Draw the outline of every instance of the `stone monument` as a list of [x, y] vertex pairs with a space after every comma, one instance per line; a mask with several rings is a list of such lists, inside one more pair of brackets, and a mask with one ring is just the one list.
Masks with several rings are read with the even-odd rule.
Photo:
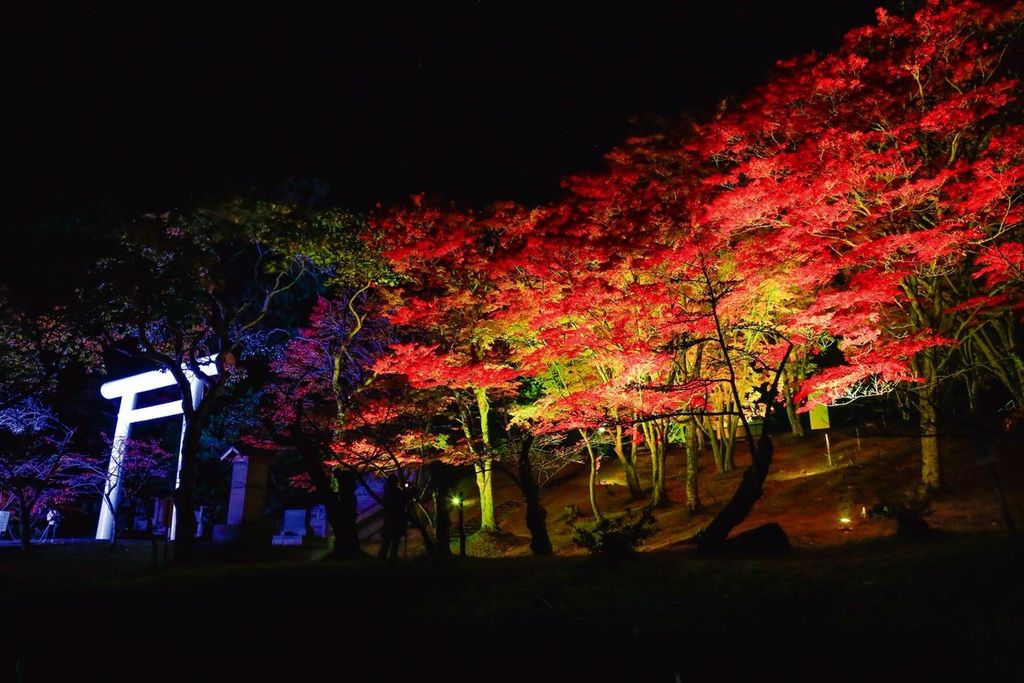
[[222, 455], [221, 460], [232, 463], [232, 471], [226, 523], [214, 525], [212, 538], [216, 542], [226, 542], [235, 541], [258, 534], [264, 520], [264, 510], [267, 488], [267, 478], [272, 452], [253, 446], [243, 445], [239, 447], [233, 446]]
[[295, 509], [286, 509], [284, 512], [283, 522], [281, 532], [272, 538], [272, 545], [301, 545], [307, 532], [307, 509], [303, 508], [297, 508]]

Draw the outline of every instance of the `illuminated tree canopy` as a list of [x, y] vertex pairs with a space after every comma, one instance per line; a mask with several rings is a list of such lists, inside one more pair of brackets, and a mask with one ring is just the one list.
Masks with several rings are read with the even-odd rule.
[[[1024, 3], [928, 0], [913, 16], [878, 11], [875, 24], [852, 30], [834, 53], [782, 61], [763, 85], [701, 117], [689, 117], [628, 140], [607, 154], [605, 170], [566, 178], [559, 198], [540, 205], [505, 202], [473, 207], [424, 195], [362, 216], [280, 202], [229, 201], [182, 212], [146, 215], [107, 236], [121, 250], [98, 263], [80, 297], [93, 318], [87, 344], [52, 314], [0, 316], [0, 410], [50, 390], [58, 370], [80, 354], [95, 366], [99, 342], [173, 372], [185, 402], [185, 472], [175, 497], [183, 507], [195, 503], [192, 467], [215, 407], [255, 367], [263, 378], [249, 419], [250, 439], [297, 452], [350, 556], [359, 550], [338, 482], [352, 475], [398, 473], [412, 485], [424, 471], [471, 465], [479, 492], [482, 531], [499, 532], [493, 490], [496, 471], [513, 473], [540, 521], [537, 473], [553, 452], [589, 461], [591, 512], [602, 519], [595, 488], [602, 452], [613, 453], [624, 468], [630, 499], [668, 506], [666, 456], [675, 443], [686, 453], [686, 509], [699, 513], [698, 453], [709, 444], [719, 473], [736, 468], [735, 434], [745, 437], [750, 459], [735, 497], [705, 530], [706, 548], [714, 550], [757, 501], [772, 461], [772, 442], [755, 431], [777, 411], [799, 432], [799, 413], [817, 404], [840, 404], [897, 390], [911, 396], [921, 437], [921, 484], [928, 490], [943, 485], [938, 428], [951, 390], [963, 391], [972, 410], [981, 391], [1005, 394], [1015, 415], [1024, 411], [1024, 357], [1018, 337], [1024, 308], [1024, 132], [1019, 59]], [[193, 405], [183, 369], [216, 353], [219, 373], [206, 377], [206, 397]], [[650, 458], [650, 480], [637, 474], [641, 456]]]
[[[1020, 314], [1022, 135], [1020, 88], [1007, 53], [1024, 16], [1021, 3], [932, 2], [910, 18], [878, 12], [877, 24], [852, 31], [834, 54], [782, 62], [769, 82], [706, 121], [635, 139], [609, 154], [607, 172], [566, 180], [563, 200], [535, 208], [505, 204], [474, 212], [417, 199], [408, 209], [384, 212], [375, 223], [400, 282], [401, 303], [388, 316], [411, 336], [385, 361], [389, 371], [405, 373], [413, 386], [448, 388], [465, 430], [465, 450], [493, 449], [488, 430], [489, 395], [510, 391], [515, 379], [538, 382], [543, 394], [529, 404], [505, 408], [507, 415], [537, 433], [572, 433], [589, 450], [592, 438], [609, 438], [629, 470], [628, 442], [644, 444], [653, 456], [652, 504], [663, 502], [659, 471], [670, 430], [681, 427], [686, 442], [699, 430], [713, 438], [715, 417], [724, 414], [746, 425], [779, 397], [801, 404], [842, 402], [902, 385], [914, 387], [922, 437], [922, 483], [930, 489], [942, 485], [937, 424], [942, 387], [959, 375], [973, 387], [995, 381], [1021, 406], [1021, 354], [1014, 337]], [[819, 368], [812, 358], [837, 347], [841, 360]], [[780, 394], [771, 391], [792, 362], [785, 383], [800, 384]], [[474, 394], [479, 412], [469, 418]]]

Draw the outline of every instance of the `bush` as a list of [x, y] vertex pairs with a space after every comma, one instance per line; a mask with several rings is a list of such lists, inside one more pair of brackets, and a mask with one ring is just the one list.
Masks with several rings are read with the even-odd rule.
[[656, 526], [652, 511], [646, 507], [640, 517], [635, 517], [630, 513], [614, 519], [607, 518], [592, 524], [574, 527], [572, 541], [574, 545], [587, 549], [593, 557], [605, 559], [618, 559], [629, 555], [656, 531]]

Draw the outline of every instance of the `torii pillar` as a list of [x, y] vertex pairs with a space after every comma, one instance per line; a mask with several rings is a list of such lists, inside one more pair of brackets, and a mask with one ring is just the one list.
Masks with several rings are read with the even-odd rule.
[[[104, 398], [121, 400], [115, 429], [104, 494], [104, 501], [100, 511], [96, 534], [96, 540], [111, 540], [115, 523], [113, 512], [118, 506], [121, 492], [121, 476], [125, 443], [130, 436], [132, 424], [140, 422], [183, 414], [182, 400], [141, 408], [136, 408], [138, 394], [175, 385], [176, 381], [168, 370], [156, 370], [105, 383], [99, 389]], [[197, 407], [203, 396], [203, 377], [196, 377], [190, 369], [183, 365], [183, 369], [190, 384], [193, 409]], [[218, 374], [214, 355], [199, 360], [201, 371], [206, 378]], [[184, 418], [175, 486], [180, 485], [184, 439]], [[175, 505], [172, 516], [170, 538], [174, 539], [178, 511]]]

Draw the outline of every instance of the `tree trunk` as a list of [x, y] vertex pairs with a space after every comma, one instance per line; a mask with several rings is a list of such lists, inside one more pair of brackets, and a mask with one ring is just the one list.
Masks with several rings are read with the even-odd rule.
[[195, 465], [200, 447], [201, 424], [194, 418], [186, 418], [183, 425], [184, 433], [181, 452], [181, 467], [179, 483], [172, 496], [176, 513], [174, 556], [175, 562], [188, 562], [194, 559], [196, 523], [194, 515], [195, 501], [194, 497], [195, 485]]
[[[698, 534], [697, 545], [700, 552], [712, 554], [721, 551], [731, 530], [744, 521], [763, 492], [763, 484], [770, 468], [774, 448], [766, 427], [769, 422], [773, 404], [778, 395], [779, 381], [792, 349], [791, 343], [787, 348], [770, 388], [764, 395], [765, 408], [762, 423], [765, 427], [756, 446], [754, 447], [751, 430], [744, 419], [743, 424], [747, 440], [751, 445], [751, 464], [743, 474], [740, 484], [731, 499], [707, 527]], [[730, 363], [731, 388], [734, 394], [734, 403], [739, 404], [734, 374]], [[728, 364], [729, 360], [727, 346], [722, 340], [720, 343]], [[723, 334], [719, 331], [720, 341]]]
[[337, 468], [334, 472], [338, 490], [336, 494], [328, 488], [326, 495], [319, 496], [325, 507], [327, 516], [332, 528], [334, 539], [334, 546], [330, 556], [339, 559], [348, 559], [358, 556], [361, 550], [358, 535], [357, 520], [358, 516], [356, 490], [357, 483], [355, 474], [351, 471], [343, 468]]
[[712, 554], [721, 550], [729, 533], [748, 516], [753, 506], [763, 493], [763, 485], [772, 461], [773, 445], [768, 434], [763, 434], [752, 456], [752, 464], [745, 470], [739, 486], [726, 506], [698, 536], [697, 545], [700, 552]]
[[481, 439], [483, 443], [483, 454], [478, 462], [474, 464], [474, 468], [479, 495], [481, 520], [480, 531], [489, 532], [498, 532], [498, 525], [496, 519], [493, 491], [493, 459], [490, 455], [491, 447], [489, 424], [489, 404], [485, 389], [479, 388], [475, 392], [480, 421]]
[[588, 489], [589, 499], [594, 515], [596, 521], [603, 521], [603, 516], [599, 508], [596, 495], [597, 469], [597, 459], [591, 443], [584, 430], [580, 429], [580, 433], [583, 439], [589, 458], [589, 472]]
[[451, 490], [445, 486], [434, 490], [433, 494], [434, 510], [435, 544], [435, 557], [444, 558], [450, 556], [451, 526], [448, 504]]
[[[721, 474], [729, 472], [735, 469], [734, 451], [737, 420], [736, 416], [723, 414], [718, 416], [717, 423], [711, 418], [705, 418], [706, 430], [710, 442], [716, 469]], [[731, 404], [727, 403], [722, 406], [722, 410], [731, 410]]]
[[436, 546], [433, 538], [432, 539], [420, 514], [421, 507], [416, 505], [413, 512], [409, 518], [410, 522], [417, 530], [421, 536], [425, 551], [429, 555], [434, 555]]
[[734, 415], [728, 415], [725, 423], [726, 427], [723, 433], [722, 456], [723, 472], [730, 472], [736, 469], [735, 460], [735, 443], [738, 418]]
[[448, 465], [440, 462], [434, 462], [429, 465], [431, 482], [433, 489], [434, 517], [434, 527], [435, 531], [434, 550], [435, 557], [442, 559], [449, 557], [451, 553], [451, 524], [448, 506], [451, 488], [451, 478]]
[[629, 492], [630, 500], [636, 500], [643, 497], [643, 492], [636, 469], [635, 458], [635, 448], [627, 453], [623, 441], [623, 430], [621, 424], [615, 427], [614, 449], [617, 457], [624, 469], [625, 479]]
[[711, 447], [713, 460], [718, 473], [724, 473], [724, 466], [721, 441], [716, 434], [714, 421], [712, 417], [703, 416], [703, 426], [702, 431], [706, 432]]
[[[302, 442], [298, 447], [306, 472], [312, 482], [317, 499], [323, 505], [334, 536], [334, 546], [330, 557], [339, 558], [352, 558], [360, 552], [356, 524], [356, 500], [355, 493], [356, 481], [353, 472], [339, 468], [335, 471], [339, 488], [337, 495], [333, 492], [330, 480], [324, 470], [324, 460], [310, 443]], [[342, 497], [347, 497], [347, 503], [343, 510]]]
[[530, 457], [533, 441], [533, 437], [527, 437], [520, 450], [518, 465], [518, 481], [526, 502], [526, 524], [531, 534], [530, 548], [534, 555], [549, 555], [553, 553], [553, 549], [546, 526], [546, 510], [541, 502], [540, 493], [532, 467]]
[[921, 436], [922, 468], [922, 484], [926, 490], [931, 491], [941, 488], [942, 484], [942, 473], [937, 431], [937, 403], [938, 399], [935, 378], [934, 365], [926, 350], [922, 364], [924, 383], [918, 390], [918, 406]]
[[782, 396], [791, 432], [794, 436], [801, 437], [805, 436], [805, 432], [794, 400], [796, 393], [796, 387], [793, 386], [794, 380], [790, 372], [785, 372], [783, 379]]
[[1018, 410], [1024, 409], [1024, 360], [1019, 351], [1020, 344], [1017, 340], [1017, 324], [1016, 316], [1004, 314], [997, 318], [991, 319], [964, 342], [967, 348], [976, 348], [979, 352], [973, 361], [983, 367], [986, 372], [1007, 389]]
[[695, 419], [691, 419], [685, 426], [685, 445], [687, 462], [686, 483], [686, 502], [687, 510], [691, 513], [699, 512], [702, 506], [699, 498], [698, 481], [698, 461], [697, 434], [698, 428]]
[[481, 438], [486, 450], [489, 450], [491, 445], [489, 434], [489, 403], [485, 389], [480, 388], [475, 390], [475, 395], [477, 403], [480, 421]]
[[481, 521], [480, 531], [493, 532], [498, 531], [493, 493], [493, 460], [489, 457], [485, 457], [474, 463], [475, 480], [479, 491]]
[[662, 507], [668, 505], [665, 481], [666, 435], [663, 427], [652, 422], [645, 425], [645, 429], [652, 465], [652, 486], [651, 499], [649, 505], [653, 507]]

